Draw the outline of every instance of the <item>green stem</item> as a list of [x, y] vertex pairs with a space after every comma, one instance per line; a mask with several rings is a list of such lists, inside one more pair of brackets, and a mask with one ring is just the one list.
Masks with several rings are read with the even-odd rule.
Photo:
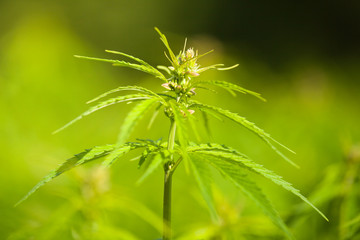
[[163, 240], [170, 240], [171, 238], [171, 200], [172, 180], [172, 175], [173, 171], [172, 168], [174, 164], [174, 157], [172, 151], [174, 147], [175, 142], [176, 124], [174, 120], [172, 118], [171, 122], [168, 143], [168, 149], [170, 152], [170, 159], [164, 166], [164, 186], [163, 209]]

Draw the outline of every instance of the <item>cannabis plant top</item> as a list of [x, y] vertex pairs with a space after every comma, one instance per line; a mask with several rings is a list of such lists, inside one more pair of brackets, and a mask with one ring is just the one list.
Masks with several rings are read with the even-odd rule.
[[[163, 168], [165, 173], [164, 184], [164, 228], [163, 239], [171, 239], [171, 184], [172, 174], [180, 163], [184, 162], [187, 171], [191, 172], [199, 186], [201, 192], [209, 207], [211, 213], [215, 219], [217, 214], [214, 206], [211, 188], [211, 173], [210, 168], [214, 168], [259, 206], [262, 210], [285, 234], [288, 238], [293, 239], [291, 234], [277, 212], [255, 182], [247, 175], [251, 172], [262, 176], [294, 194], [314, 208], [322, 217], [327, 218], [289, 183], [284, 180], [278, 175], [252, 160], [247, 156], [232, 148], [216, 143], [208, 143], [196, 144], [190, 141], [188, 135], [189, 127], [196, 124], [195, 120], [201, 112], [204, 117], [206, 127], [208, 115], [218, 118], [227, 118], [253, 132], [283, 158], [291, 164], [297, 166], [291, 161], [279, 150], [277, 146], [290, 150], [276, 141], [267, 133], [240, 115], [216, 106], [206, 104], [192, 99], [199, 88], [208, 89], [213, 86], [226, 89], [233, 95], [237, 92], [248, 94], [264, 100], [259, 94], [228, 82], [222, 81], [212, 81], [201, 79], [200, 74], [210, 69], [223, 70], [230, 70], [238, 65], [223, 69], [223, 64], [218, 64], [202, 67], [198, 63], [199, 59], [209, 53], [200, 54], [192, 48], [186, 49], [186, 40], [183, 50], [176, 55], [171, 49], [166, 37], [155, 27], [167, 50], [165, 54], [171, 65], [154, 67], [142, 60], [122, 52], [112, 51], [107, 52], [120, 55], [135, 61], [132, 63], [120, 60], [113, 60], [79, 56], [75, 57], [112, 63], [115, 66], [132, 68], [150, 74], [162, 81], [163, 92], [156, 93], [151, 90], [138, 86], [121, 86], [105, 93], [90, 101], [95, 104], [75, 119], [56, 131], [56, 133], [84, 117], [96, 111], [111, 105], [123, 102], [129, 102], [137, 103], [125, 118], [116, 143], [103, 146], [97, 146], [76, 155], [65, 162], [57, 169], [52, 172], [34, 187], [20, 202], [24, 200], [43, 185], [64, 172], [78, 166], [100, 158], [104, 159], [102, 163], [105, 166], [110, 166], [122, 156], [132, 150], [137, 149], [143, 149], [139, 159], [138, 167], [145, 166], [145, 170], [139, 182], [143, 181], [158, 168]], [[144, 115], [154, 106], [154, 117], [159, 111], [163, 111], [170, 121], [170, 129], [167, 142], [139, 139], [135, 142], [127, 142], [127, 141], [135, 126]], [[128, 91], [133, 93], [113, 97], [103, 100], [111, 94]], [[196, 127], [190, 130], [195, 131]], [[147, 161], [146, 165], [142, 164]]]

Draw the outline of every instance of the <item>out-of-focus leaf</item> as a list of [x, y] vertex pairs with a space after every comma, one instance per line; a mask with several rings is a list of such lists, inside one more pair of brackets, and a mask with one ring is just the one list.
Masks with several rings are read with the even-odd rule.
[[15, 206], [16, 206], [23, 202], [24, 201], [37, 190], [42, 186], [56, 177], [69, 170], [79, 165], [84, 164], [96, 159], [103, 157], [107, 155], [113, 150], [115, 146], [113, 145], [106, 145], [102, 146], [97, 146], [93, 148], [80, 153], [69, 159], [62, 164], [61, 164], [59, 168], [51, 172], [51, 173], [44, 177], [42, 181], [41, 181], [30, 190]]
[[137, 182], [137, 184], [141, 184], [144, 180], [158, 168], [163, 165], [160, 164], [164, 161], [164, 160], [161, 154], [156, 154], [152, 159], [151, 163], [149, 165], [143, 174]]
[[244, 169], [238, 166], [239, 165], [232, 164], [217, 157], [200, 155], [201, 159], [211, 165], [215, 167], [224, 177], [230, 181], [244, 193], [248, 197], [258, 205], [262, 210], [286, 235], [290, 239], [294, 239], [292, 235], [278, 213], [272, 205], [268, 199], [263, 193], [256, 183], [251, 180], [245, 173]]
[[146, 147], [146, 144], [134, 142], [129, 142], [122, 145], [115, 145], [114, 150], [108, 154], [102, 164], [103, 166], [107, 166], [108, 167], [115, 163], [119, 158], [120, 157], [124, 155], [130, 151], [134, 149], [145, 147]]
[[[189, 147], [187, 152], [194, 152], [208, 156], [212, 156], [220, 159], [234, 165], [244, 168], [261, 175], [268, 179], [297, 196], [309, 205], [321, 215], [325, 219], [328, 221], [327, 217], [317, 208], [305, 197], [301, 194], [299, 190], [293, 187], [292, 184], [282, 179], [282, 177], [267, 169], [261, 165], [256, 163], [242, 154], [233, 149], [223, 147], [217, 144], [212, 144], [206, 148], [206, 146], [195, 148], [197, 147]], [[215, 146], [219, 150], [215, 150], [211, 145]]]

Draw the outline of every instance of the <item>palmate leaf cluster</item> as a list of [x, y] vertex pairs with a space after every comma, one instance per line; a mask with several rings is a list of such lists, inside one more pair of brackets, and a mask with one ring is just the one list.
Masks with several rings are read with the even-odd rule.
[[[216, 170], [226, 179], [233, 184], [260, 207], [265, 214], [283, 231], [288, 238], [293, 238], [283, 221], [261, 189], [248, 175], [252, 173], [262, 176], [297, 196], [317, 211], [322, 217], [327, 218], [295, 188], [281, 177], [238, 151], [229, 147], [215, 143], [197, 144], [190, 141], [188, 132], [196, 129], [198, 114], [204, 121], [204, 126], [208, 126], [208, 117], [227, 118], [253, 132], [283, 158], [294, 166], [297, 166], [281, 152], [278, 147], [291, 151], [272, 138], [268, 133], [238, 114], [216, 106], [210, 105], [191, 99], [196, 93], [197, 88], [210, 89], [214, 87], [223, 88], [233, 95], [237, 92], [251, 95], [265, 101], [260, 94], [231, 83], [223, 81], [216, 81], [196, 80], [201, 73], [210, 69], [227, 70], [237, 66], [224, 69], [222, 64], [217, 64], [201, 68], [196, 61], [206, 54], [200, 55], [192, 49], [184, 50], [177, 55], [173, 53], [165, 36], [156, 28], [161, 40], [167, 49], [166, 56], [171, 63], [170, 67], [162, 66], [154, 67], [142, 60], [127, 54], [115, 51], [107, 51], [133, 60], [135, 64], [126, 61], [77, 56], [81, 58], [112, 63], [115, 66], [132, 68], [149, 74], [163, 81], [164, 92], [156, 93], [151, 90], [138, 86], [122, 86], [104, 93], [87, 103], [95, 104], [79, 116], [55, 132], [62, 130], [75, 122], [92, 113], [108, 106], [120, 103], [131, 103], [135, 105], [125, 118], [120, 131], [117, 142], [113, 144], [93, 147], [82, 152], [69, 159], [48, 175], [31, 190], [19, 203], [23, 201], [36, 191], [40, 187], [54, 178], [75, 167], [102, 158], [102, 166], [110, 166], [125, 154], [138, 148], [142, 151], [139, 157], [138, 167], [144, 167], [144, 173], [137, 182], [141, 183], [157, 169], [162, 168], [167, 164], [172, 164], [174, 172], [179, 163], [184, 162], [186, 168], [194, 177], [214, 219], [217, 215], [212, 193], [212, 169]], [[132, 132], [145, 113], [154, 108], [154, 115], [148, 122], [152, 123], [159, 112], [164, 112], [169, 119], [176, 124], [176, 142], [173, 148], [169, 149], [168, 142], [159, 140], [138, 139], [134, 142], [127, 142]], [[117, 96], [109, 97], [116, 93], [126, 93]], [[158, 70], [163, 70], [167, 76]]]

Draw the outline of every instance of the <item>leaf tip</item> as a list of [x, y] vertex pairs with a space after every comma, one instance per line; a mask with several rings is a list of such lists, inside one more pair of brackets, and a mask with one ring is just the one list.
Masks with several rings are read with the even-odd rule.
[[54, 135], [61, 131], [63, 129], [61, 128], [59, 129], [58, 129], [52, 132], [51, 134]]
[[233, 69], [239, 66], [239, 64], [235, 64], [235, 65], [229, 67], [223, 68], [218, 68], [216, 69], [222, 71], [229, 70]]
[[115, 54], [122, 54], [120, 52], [112, 50], [105, 50], [105, 52]]
[[155, 31], [161, 36], [163, 35], [159, 29], [160, 28], [154, 27]]
[[15, 203], [13, 207], [15, 208], [19, 206], [25, 199], [24, 198]]

